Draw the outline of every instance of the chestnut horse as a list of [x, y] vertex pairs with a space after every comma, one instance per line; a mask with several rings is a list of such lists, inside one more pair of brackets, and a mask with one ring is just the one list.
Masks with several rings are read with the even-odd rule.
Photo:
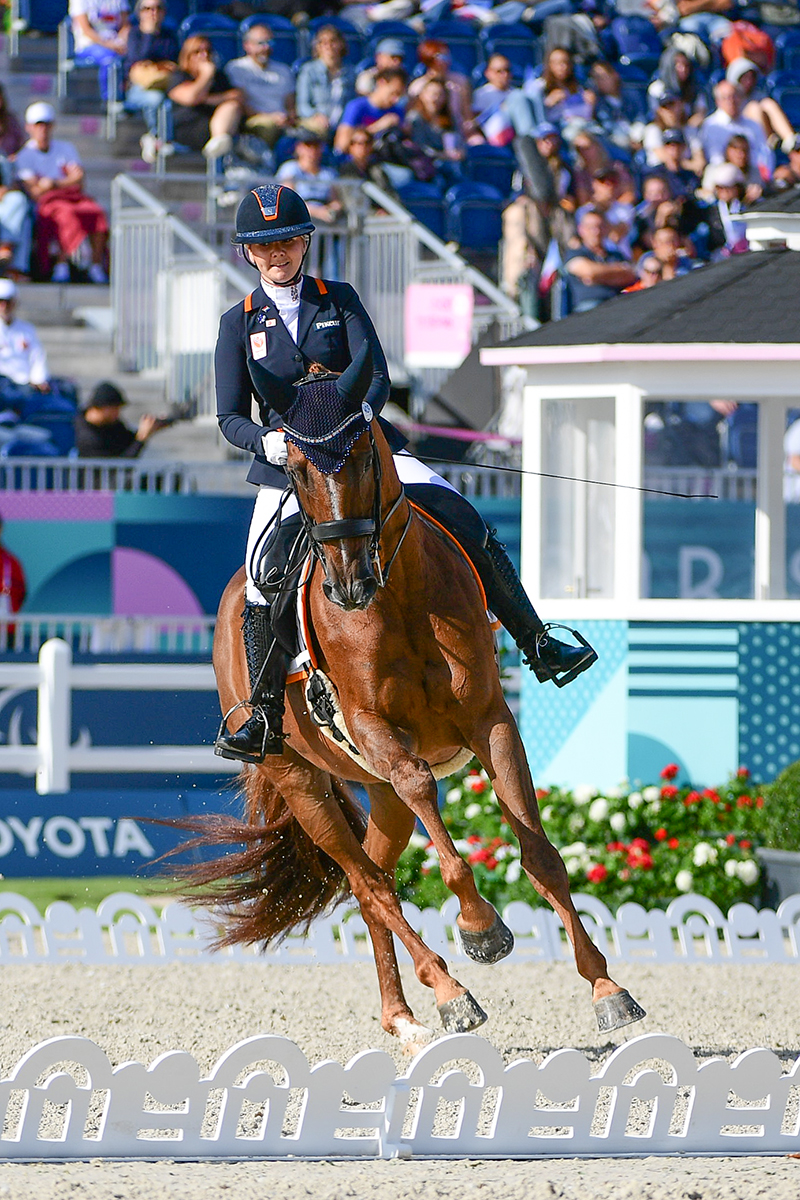
[[[313, 552], [306, 601], [317, 663], [335, 685], [349, 740], [361, 755], [356, 762], [312, 721], [303, 683], [288, 684], [285, 753], [242, 771], [248, 810], [246, 822], [212, 817], [197, 840], [206, 845], [245, 841], [246, 848], [192, 869], [196, 883], [216, 885], [213, 894], [227, 922], [222, 942], [266, 942], [308, 922], [348, 888], [359, 904], [373, 943], [382, 1003], [382, 1025], [387, 1032], [411, 1041], [430, 1036], [406, 1003], [391, 937], [394, 933], [409, 951], [418, 979], [433, 990], [446, 1031], [469, 1031], [487, 1019], [478, 1004], [404, 919], [394, 885], [394, 868], [419, 818], [434, 843], [445, 884], [460, 900], [459, 930], [468, 956], [489, 963], [509, 954], [514, 940], [494, 909], [477, 891], [471, 868], [458, 853], [439, 813], [434, 769], [467, 748], [487, 771], [505, 818], [519, 840], [522, 865], [533, 885], [559, 914], [573, 946], [578, 972], [590, 983], [598, 1025], [603, 1032], [642, 1018], [644, 1011], [608, 974], [606, 959], [587, 936], [571, 899], [565, 866], [543, 830], [523, 746], [502, 691], [482, 589], [474, 571], [450, 535], [407, 500], [381, 427], [364, 405], [364, 426], [338, 471], [323, 474], [291, 439], [286, 470], [303, 513]], [[223, 713], [250, 691], [239, 621], [243, 606], [244, 572], [240, 570], [226, 587], [219, 609], [213, 656]], [[343, 780], [363, 783], [371, 800], [367, 827]], [[357, 363], [339, 381], [346, 387]]]

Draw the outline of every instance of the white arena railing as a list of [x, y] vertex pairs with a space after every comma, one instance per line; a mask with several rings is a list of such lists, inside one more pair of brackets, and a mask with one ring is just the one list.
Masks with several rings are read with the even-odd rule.
[[175, 655], [203, 655], [210, 658], [216, 618], [212, 616], [189, 617], [123, 616], [95, 617], [83, 615], [20, 613], [12, 617], [0, 616], [0, 645], [8, 652], [38, 653], [46, 641], [56, 638], [66, 641], [74, 652], [93, 654], [151, 653]]
[[[97, 909], [76, 908], [61, 900], [50, 905], [44, 915], [25, 897], [9, 891], [0, 894], [0, 964], [59, 963], [150, 965], [177, 962], [230, 962], [302, 965], [370, 962], [373, 956], [366, 925], [357, 911], [343, 907], [313, 923], [307, 936], [290, 936], [275, 947], [211, 947], [216, 927], [214, 913], [171, 900], [160, 911], [144, 897], [119, 892], [104, 899]], [[774, 911], [737, 903], [725, 915], [714, 902], [697, 895], [681, 895], [664, 910], [647, 910], [635, 903], [625, 903], [614, 914], [600, 899], [578, 893], [572, 897], [590, 937], [611, 963], [767, 964], [800, 962], [800, 894], [789, 897]], [[505, 907], [503, 916], [516, 938], [508, 963], [549, 963], [572, 960], [572, 951], [559, 918], [551, 909], [516, 901]], [[438, 910], [403, 902], [403, 913], [431, 950], [451, 960], [466, 961], [456, 920], [460, 902], [453, 896]], [[403, 946], [396, 942], [399, 961], [409, 963], [410, 957]]]

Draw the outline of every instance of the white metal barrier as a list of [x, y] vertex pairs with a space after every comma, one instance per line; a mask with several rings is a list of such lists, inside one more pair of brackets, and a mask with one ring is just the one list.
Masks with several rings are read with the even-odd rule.
[[0, 771], [36, 777], [36, 790], [41, 795], [69, 792], [71, 772], [136, 772], [168, 774], [186, 772], [219, 774], [238, 770], [238, 764], [215, 757], [210, 746], [178, 746], [162, 745], [112, 747], [71, 744], [71, 693], [73, 689], [115, 691], [135, 690], [188, 691], [217, 691], [211, 664], [73, 664], [71, 646], [57, 637], [42, 644], [38, 663], [0, 663], [0, 686], [38, 690], [37, 741], [35, 745], [0, 745]]
[[0, 617], [0, 646], [11, 652], [38, 653], [44, 643], [52, 638], [61, 638], [75, 651], [82, 653], [125, 653], [200, 654], [210, 658], [216, 618], [211, 616], [191, 617], [150, 617], [128, 616], [95, 617], [65, 614], [20, 614]]

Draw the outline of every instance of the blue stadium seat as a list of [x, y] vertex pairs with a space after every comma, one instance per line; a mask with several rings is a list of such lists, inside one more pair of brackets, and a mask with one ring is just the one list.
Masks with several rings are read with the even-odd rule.
[[444, 200], [437, 182], [426, 183], [413, 181], [396, 190], [400, 201], [413, 217], [441, 239], [445, 239], [445, 213]]
[[475, 23], [465, 20], [449, 19], [435, 22], [426, 29], [427, 37], [445, 42], [449, 50], [453, 69], [469, 77], [477, 66], [484, 63], [483, 47], [479, 37], [479, 28]]
[[467, 146], [464, 173], [468, 180], [487, 184], [495, 188], [506, 199], [512, 191], [512, 178], [517, 165], [513, 152], [508, 148], [485, 145]]
[[43, 33], [53, 34], [57, 32], [60, 22], [67, 16], [68, 6], [68, 0], [20, 0], [19, 9], [19, 17], [26, 22], [27, 28]]
[[274, 60], [291, 66], [303, 53], [303, 48], [298, 37], [298, 31], [291, 21], [284, 17], [267, 13], [257, 13], [242, 20], [239, 26], [239, 33], [242, 40], [250, 28], [256, 25], [261, 25], [269, 28], [273, 37], [271, 56]]
[[777, 67], [781, 70], [793, 71], [797, 69], [797, 55], [800, 50], [800, 27], [784, 28], [774, 39], [777, 55]]
[[238, 33], [239, 26], [237, 22], [221, 14], [212, 12], [194, 12], [185, 18], [181, 23], [178, 29], [178, 36], [181, 43], [189, 36], [196, 34], [207, 34], [211, 31]]
[[621, 85], [621, 93], [624, 103], [625, 113], [629, 120], [644, 121], [649, 121], [649, 104], [647, 90], [648, 82], [623, 81]]
[[510, 62], [515, 83], [523, 78], [525, 70], [542, 62], [542, 43], [529, 26], [522, 23], [507, 24], [499, 23], [486, 28], [479, 34], [486, 60], [493, 54], [503, 54]]
[[454, 185], [445, 193], [446, 219], [445, 227], [448, 239], [456, 242], [461, 248], [479, 251], [496, 251], [502, 236], [502, 213], [504, 198], [497, 189], [485, 184], [470, 181]]
[[800, 80], [796, 75], [783, 71], [778, 71], [767, 77], [767, 83], [770, 95], [778, 103], [785, 113], [791, 125], [796, 129], [800, 129]]
[[649, 75], [657, 68], [664, 44], [648, 18], [632, 15], [623, 17], [615, 17], [610, 26], [611, 33], [617, 45], [620, 60], [625, 64], [637, 65]]

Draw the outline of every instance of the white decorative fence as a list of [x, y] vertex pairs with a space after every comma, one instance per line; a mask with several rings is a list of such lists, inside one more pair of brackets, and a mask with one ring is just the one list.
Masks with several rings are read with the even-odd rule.
[[[80, 962], [86, 964], [154, 964], [180, 961], [297, 964], [332, 964], [371, 960], [372, 947], [360, 914], [345, 908], [314, 922], [307, 937], [293, 936], [265, 952], [253, 946], [211, 950], [215, 925], [212, 913], [170, 901], [159, 914], [145, 899], [123, 892], [107, 897], [96, 910], [55, 902], [44, 916], [24, 897], [8, 891], [0, 894], [0, 964]], [[579, 894], [573, 898], [591, 938], [611, 962], [656, 963], [737, 963], [798, 962], [800, 958], [800, 894], [786, 899], [775, 912], [737, 903], [725, 916], [712, 901], [692, 894], [675, 899], [664, 913], [627, 902], [614, 914], [597, 898]], [[516, 901], [505, 908], [503, 916], [517, 939], [509, 963], [571, 961], [572, 955], [561, 923], [551, 910]], [[440, 910], [402, 905], [408, 922], [419, 932], [430, 949], [452, 960], [464, 960], [456, 922], [459, 901], [451, 897]], [[409, 963], [407, 951], [398, 944], [398, 959]]]
[[450, 1035], [426, 1046], [402, 1076], [389, 1053], [372, 1049], [358, 1054], [345, 1066], [330, 1060], [311, 1067], [297, 1044], [269, 1033], [252, 1037], [226, 1050], [206, 1076], [190, 1053], [170, 1050], [148, 1066], [132, 1061], [114, 1069], [100, 1046], [83, 1037], [54, 1037], [30, 1049], [0, 1086], [0, 1107], [4, 1120], [0, 1151], [4, 1160], [124, 1158], [453, 1157], [506, 1158], [669, 1154], [785, 1154], [800, 1151], [798, 1108], [799, 1058], [785, 1074], [780, 1059], [768, 1049], [750, 1049], [731, 1062], [720, 1058], [698, 1062], [684, 1042], [667, 1034], [649, 1033], [632, 1039], [614, 1051], [595, 1075], [590, 1061], [575, 1049], [558, 1049], [539, 1065], [523, 1058], [505, 1066], [499, 1051], [475, 1035]]

